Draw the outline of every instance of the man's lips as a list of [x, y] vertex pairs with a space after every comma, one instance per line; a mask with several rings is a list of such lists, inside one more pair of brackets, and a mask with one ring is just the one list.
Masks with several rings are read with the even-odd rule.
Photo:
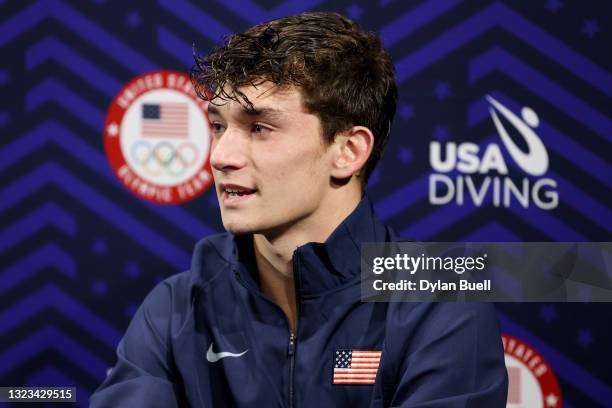
[[219, 187], [221, 191], [222, 195], [222, 200], [223, 204], [227, 206], [231, 206], [239, 203], [253, 196], [257, 191], [256, 189], [237, 184], [229, 183], [221, 183]]
[[256, 192], [256, 189], [237, 184], [229, 183], [220, 183], [220, 190], [224, 193], [238, 195], [252, 194], [252, 193]]

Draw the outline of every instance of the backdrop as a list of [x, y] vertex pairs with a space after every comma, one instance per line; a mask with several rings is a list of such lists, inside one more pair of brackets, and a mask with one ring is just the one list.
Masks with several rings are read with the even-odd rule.
[[[404, 236], [421, 240], [459, 241], [610, 241], [612, 226], [612, 166], [610, 162], [612, 135], [611, 2], [550, 0], [518, 1], [283, 0], [197, 1], [165, 0], [141, 2], [40, 0], [36, 1], [0, 1], [0, 318], [0, 385], [76, 385], [80, 407], [84, 405], [115, 359], [114, 350], [135, 309], [158, 281], [188, 268], [195, 241], [222, 228], [213, 189], [183, 203], [165, 206], [142, 199], [126, 189], [109, 164], [103, 141], [108, 135], [107, 111], [120, 90], [134, 78], [158, 69], [187, 72], [193, 63], [192, 44], [205, 53], [224, 36], [270, 19], [313, 9], [340, 11], [381, 36], [396, 65], [400, 102], [387, 151], [367, 187], [379, 216]], [[565, 304], [507, 303], [496, 305], [503, 330], [539, 352], [558, 380], [564, 407], [612, 406], [611, 304], [579, 303]], [[554, 394], [539, 406], [561, 406]], [[530, 397], [514, 395], [515, 403]]]

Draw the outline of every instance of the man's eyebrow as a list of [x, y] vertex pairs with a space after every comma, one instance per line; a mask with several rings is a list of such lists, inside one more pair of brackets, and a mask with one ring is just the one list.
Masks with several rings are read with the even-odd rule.
[[[254, 108], [253, 110], [249, 110], [245, 108], [241, 109], [240, 115], [249, 117], [254, 118], [270, 118], [268, 119], [284, 117], [286, 113], [283, 111], [275, 108], [269, 107], [264, 107], [260, 108]], [[211, 114], [220, 116], [224, 116], [218, 108], [212, 104], [209, 104], [208, 109], [208, 114]]]
[[264, 118], [276, 118], [284, 116], [285, 112], [281, 110], [269, 107], [265, 107], [261, 108], [255, 108], [252, 110], [248, 110], [244, 109], [244, 114], [248, 116], [255, 117]]
[[221, 116], [221, 114], [218, 108], [211, 103], [209, 103], [208, 106], [208, 113], [209, 115], [212, 114]]

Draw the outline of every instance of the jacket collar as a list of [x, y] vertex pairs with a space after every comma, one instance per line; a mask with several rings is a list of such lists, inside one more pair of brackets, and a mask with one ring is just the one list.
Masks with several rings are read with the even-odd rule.
[[[338, 288], [359, 278], [361, 263], [361, 243], [365, 242], [388, 241], [395, 240], [395, 233], [375, 216], [371, 201], [365, 194], [358, 205], [346, 219], [340, 223], [324, 243], [308, 243], [297, 248], [294, 254], [293, 265], [298, 295], [302, 297], [316, 296]], [[234, 248], [232, 255], [233, 261], [246, 269], [246, 279], [258, 287], [259, 279], [254, 260], [252, 235], [233, 236]]]

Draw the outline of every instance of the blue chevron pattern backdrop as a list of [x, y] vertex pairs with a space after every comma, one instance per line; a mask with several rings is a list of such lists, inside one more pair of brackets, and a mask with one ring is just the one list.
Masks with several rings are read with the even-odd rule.
[[[78, 404], [83, 407], [114, 361], [114, 349], [140, 301], [159, 280], [189, 267], [191, 249], [197, 240], [222, 228], [213, 190], [183, 205], [165, 206], [148, 203], [127, 192], [110, 168], [102, 145], [106, 111], [117, 92], [134, 77], [154, 70], [167, 69], [186, 72], [192, 64], [192, 43], [205, 53], [225, 35], [273, 18], [315, 9], [340, 11], [381, 35], [395, 62], [400, 90], [400, 104], [388, 150], [368, 186], [379, 216], [406, 236], [422, 240], [457, 241], [610, 241], [612, 226], [612, 52], [612, 3], [605, 1], [536, 0], [532, 1], [390, 0], [367, 1], [283, 0], [163, 0], [144, 2], [42, 0], [38, 1], [0, 1], [0, 93], [0, 385], [69, 385], [78, 387]], [[609, 366], [612, 359], [612, 305], [588, 303], [556, 304], [497, 304], [503, 331], [530, 344], [547, 360], [559, 380], [564, 407], [612, 406], [612, 379]], [[484, 173], [468, 181], [469, 172], [456, 169], [443, 174], [431, 167], [432, 141], [442, 146], [471, 142], [480, 146], [497, 145], [518, 189], [527, 180], [526, 206], [515, 194], [505, 198], [480, 200], [471, 183], [487, 184]], [[523, 118], [537, 133], [549, 155], [548, 182], [536, 189], [538, 177], [526, 176], [508, 153], [490, 116], [491, 103], [487, 95], [518, 115], [522, 108]], [[437, 172], [444, 181], [432, 191], [431, 176]]]

